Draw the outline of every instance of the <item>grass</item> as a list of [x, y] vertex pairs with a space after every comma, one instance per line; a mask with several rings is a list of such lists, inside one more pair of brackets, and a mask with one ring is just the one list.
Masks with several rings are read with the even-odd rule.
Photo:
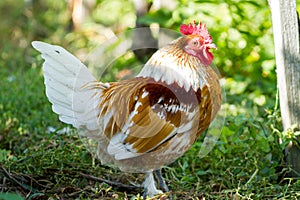
[[[41, 66], [43, 61], [36, 51], [31, 48], [30, 42], [35, 39], [61, 44], [72, 50], [80, 49], [79, 54], [86, 54], [101, 38], [98, 33], [99, 24], [91, 22], [95, 19], [90, 19], [85, 31], [71, 32], [66, 28], [69, 24], [68, 12], [63, 1], [34, 1], [37, 7], [32, 9], [22, 0], [7, 0], [6, 3], [0, 3], [0, 14], [4, 20], [0, 22], [1, 33], [0, 42], [1, 49], [0, 56], [0, 199], [8, 200], [31, 199], [141, 199], [142, 189], [129, 187], [133, 183], [139, 186], [143, 177], [139, 174], [124, 174], [114, 167], [104, 166], [93, 157], [75, 130], [59, 121], [45, 95]], [[290, 140], [295, 140], [292, 133], [298, 130], [282, 131], [276, 88], [276, 78], [270, 21], [268, 17], [269, 9], [263, 1], [248, 1], [260, 4], [256, 7], [240, 3], [221, 3], [217, 5], [206, 5], [207, 8], [213, 8], [213, 13], [220, 13], [214, 9], [221, 9], [226, 18], [206, 14], [200, 17], [216, 25], [211, 28], [219, 48], [216, 58], [216, 64], [226, 76], [226, 94], [227, 101], [223, 104], [227, 114], [220, 138], [210, 153], [202, 158], [199, 153], [205, 134], [200, 138], [186, 154], [170, 165], [163, 168], [163, 173], [175, 199], [300, 199], [300, 180], [289, 178], [287, 175], [291, 168], [285, 164], [283, 150]], [[182, 3], [174, 12], [169, 10], [166, 17], [164, 12], [151, 13], [143, 19], [150, 23], [153, 15], [156, 20], [167, 20], [159, 23], [174, 26], [183, 20], [177, 17], [193, 18], [196, 12], [186, 17], [197, 3]], [[105, 74], [104, 79], [112, 80], [125, 65], [139, 65], [133, 54], [129, 54], [114, 63], [117, 68]], [[131, 22], [135, 13], [131, 13], [127, 19], [123, 14], [119, 14], [114, 26], [118, 29], [118, 19]], [[242, 48], [236, 48], [243, 40], [247, 45]], [[97, 9], [95, 9], [91, 15], [95, 18]], [[7, 13], [13, 13], [10, 18], [6, 18]], [[235, 38], [226, 33], [236, 33]], [[225, 8], [232, 9], [232, 16]], [[253, 23], [253, 15], [259, 19]], [[199, 2], [197, 9], [204, 7]], [[121, 183], [126, 185], [116, 185], [111, 182]], [[253, 9], [259, 9], [259, 12], [252, 12]], [[102, 9], [101, 1], [97, 6]], [[280, 137], [283, 143], [278, 143]], [[111, 1], [104, 1], [107, 5]]]

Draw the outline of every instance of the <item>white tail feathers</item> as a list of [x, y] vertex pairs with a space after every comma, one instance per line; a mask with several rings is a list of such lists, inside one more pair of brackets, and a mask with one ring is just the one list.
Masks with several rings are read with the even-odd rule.
[[90, 73], [86, 66], [70, 53], [61, 47], [52, 45], [43, 42], [35, 41], [31, 43], [35, 49], [41, 52], [42, 56], [45, 60], [43, 67], [46, 89], [46, 94], [49, 100], [52, 104], [53, 111], [58, 114], [61, 121], [72, 125], [77, 128], [86, 128], [89, 130], [95, 130], [99, 128], [97, 121], [97, 117], [96, 108], [99, 102], [99, 95], [94, 95], [102, 92], [98, 90], [83, 87], [88, 84], [96, 81], [95, 77]]

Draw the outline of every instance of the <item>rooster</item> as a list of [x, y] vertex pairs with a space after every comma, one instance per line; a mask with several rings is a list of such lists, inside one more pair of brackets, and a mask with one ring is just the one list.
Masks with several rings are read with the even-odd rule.
[[[218, 76], [210, 66], [214, 57], [210, 49], [216, 48], [208, 31], [205, 24], [198, 24], [194, 23], [180, 25], [182, 36], [155, 52], [136, 77], [118, 82], [103, 83], [97, 81], [84, 64], [60, 46], [55, 46], [35, 40], [32, 44], [34, 48], [41, 52], [44, 59], [43, 69], [47, 96], [52, 105], [53, 111], [59, 115], [59, 119], [65, 123], [70, 124], [79, 129], [84, 129], [87, 137], [97, 142], [97, 156], [103, 164], [114, 164], [122, 171], [136, 173], [145, 173], [145, 179], [142, 185], [146, 195], [151, 196], [167, 192], [168, 188], [160, 172], [161, 167], [174, 161], [187, 151], [203, 131], [207, 129], [221, 107], [221, 89]], [[161, 188], [157, 187], [154, 174], [158, 176], [157, 180]]]

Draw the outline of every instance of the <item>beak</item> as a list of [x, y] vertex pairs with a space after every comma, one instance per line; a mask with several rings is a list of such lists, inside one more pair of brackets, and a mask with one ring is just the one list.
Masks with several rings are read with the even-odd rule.
[[209, 44], [208, 44], [205, 46], [211, 49], [216, 49], [217, 51], [217, 46], [213, 43]]

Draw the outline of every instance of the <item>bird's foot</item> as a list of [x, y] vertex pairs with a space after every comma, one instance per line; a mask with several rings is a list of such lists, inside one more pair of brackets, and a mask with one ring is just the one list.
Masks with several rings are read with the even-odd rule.
[[[156, 188], [155, 180], [152, 172], [148, 172], [146, 175], [145, 182], [144, 180], [143, 187], [145, 188], [143, 196], [143, 199], [145, 199], [149, 196], [151, 200], [152, 198], [150, 197], [157, 198], [154, 196], [158, 196], [159, 199], [172, 199], [172, 197], [169, 191], [168, 187], [165, 182], [161, 174], [161, 170], [159, 169], [160, 170], [155, 170], [154, 173], [158, 181], [160, 188], [164, 190], [164, 193], [163, 191]], [[164, 194], [165, 191], [168, 194]]]
[[160, 188], [164, 190], [164, 192], [169, 193], [168, 195], [170, 200], [171, 198], [172, 200], [172, 196], [166, 183], [162, 175], [161, 170], [162, 169], [156, 169], [158, 170], [154, 170], [154, 173], [158, 181], [159, 185]]
[[147, 196], [150, 197], [152, 197], [159, 194], [163, 194], [163, 192], [162, 191], [157, 189], [155, 183], [154, 177], [152, 172], [150, 172], [146, 174], [146, 176], [145, 180], [143, 184], [143, 186], [145, 189], [143, 196], [143, 197], [145, 200]]
[[153, 198], [156, 196], [163, 194], [163, 192], [162, 191], [157, 189], [155, 190], [151, 190], [151, 191], [146, 188], [145, 189], [145, 190], [143, 194], [143, 199], [145, 200], [148, 198], [146, 197]]
[[162, 178], [161, 169], [158, 169], [154, 171], [154, 172], [159, 184], [159, 187], [165, 191], [165, 192], [169, 192], [169, 189], [163, 177]]

